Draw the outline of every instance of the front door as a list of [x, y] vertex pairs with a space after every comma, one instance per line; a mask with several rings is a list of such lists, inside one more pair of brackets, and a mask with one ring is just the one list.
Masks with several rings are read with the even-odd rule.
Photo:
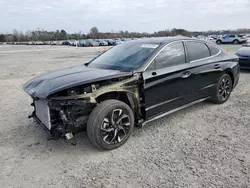
[[186, 104], [185, 96], [189, 95], [192, 91], [192, 75], [189, 70], [188, 63], [186, 63], [186, 57], [183, 42], [179, 41], [166, 45], [162, 50], [156, 57], [152, 63], [147, 70], [143, 73], [144, 83], [144, 88], [146, 111], [146, 118], [148, 119], [162, 113]]
[[235, 35], [225, 35], [223, 38], [223, 42], [226, 43], [232, 43], [235, 38]]

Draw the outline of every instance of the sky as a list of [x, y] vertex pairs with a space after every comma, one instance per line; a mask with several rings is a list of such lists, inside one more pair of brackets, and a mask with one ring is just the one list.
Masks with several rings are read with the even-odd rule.
[[250, 0], [0, 0], [0, 33], [5, 33], [12, 32], [14, 28], [20, 31], [34, 30], [38, 28], [46, 30], [52, 30], [63, 29], [70, 33], [82, 31], [82, 33], [88, 33], [91, 27], [95, 26], [102, 32], [118, 31], [123, 30], [142, 32], [147, 32], [151, 33], [155, 31], [177, 28], [183, 28], [192, 31], [217, 30], [223, 29], [250, 28]]

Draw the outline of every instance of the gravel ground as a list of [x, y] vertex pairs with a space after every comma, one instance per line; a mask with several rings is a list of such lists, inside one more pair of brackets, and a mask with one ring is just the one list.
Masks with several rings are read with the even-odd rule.
[[[239, 84], [232, 94], [230, 100], [222, 105], [215, 105], [207, 102], [196, 105], [163, 118], [149, 124], [142, 128], [136, 128], [132, 136], [125, 145], [116, 150], [104, 152], [94, 148], [90, 143], [85, 132], [76, 136], [77, 146], [72, 146], [70, 141], [48, 141], [46, 132], [31, 120], [27, 119], [32, 110], [29, 97], [22, 91], [22, 84], [33, 77], [45, 72], [84, 63], [95, 56], [98, 52], [104, 50], [103, 48], [86, 48], [43, 46], [0, 46], [0, 156], [0, 187], [20, 187], [24, 188], [35, 187], [77, 188], [84, 187], [123, 187], [139, 188], [160, 187], [164, 188], [171, 187], [250, 187], [250, 97], [250, 72], [242, 72]], [[232, 52], [240, 46], [232, 46], [224, 45], [225, 48], [230, 47]]]

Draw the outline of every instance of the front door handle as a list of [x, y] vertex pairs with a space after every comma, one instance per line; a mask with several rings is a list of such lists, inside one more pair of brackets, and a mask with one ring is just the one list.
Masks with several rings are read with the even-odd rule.
[[214, 69], [218, 69], [222, 67], [221, 66], [220, 64], [215, 64], [214, 67]]
[[156, 72], [152, 72], [152, 75], [155, 76], [158, 74]]
[[181, 78], [187, 78], [191, 76], [191, 72], [187, 71], [187, 72], [182, 73]]

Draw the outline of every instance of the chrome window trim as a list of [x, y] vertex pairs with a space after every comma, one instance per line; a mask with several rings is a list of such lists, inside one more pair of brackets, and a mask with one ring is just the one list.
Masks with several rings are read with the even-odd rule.
[[[183, 44], [183, 40], [177, 40], [179, 41], [175, 41], [168, 43], [163, 47], [161, 47], [163, 48], [158, 51], [160, 52], [157, 52], [157, 53], [147, 65], [144, 69], [143, 72], [145, 72], [147, 68], [148, 68], [151, 63], [153, 63], [153, 62], [158, 55], [169, 45], [177, 42], [182, 42]], [[184, 50], [185, 52], [185, 49], [183, 45]]]
[[208, 48], [210, 52], [209, 46], [206, 44], [208, 44], [218, 49], [219, 51], [218, 53], [212, 56], [207, 57], [205, 58], [199, 59], [192, 61], [186, 63], [193, 63], [204, 60], [212, 58], [221, 54], [222, 53], [222, 49], [218, 48], [217, 46], [212, 43], [205, 41], [188, 39], [186, 40], [181, 40], [175, 41], [168, 43], [163, 47], [159, 51], [146, 66], [143, 71], [144, 73], [146, 70], [159, 54], [163, 50], [169, 45], [177, 42], [182, 42], [184, 46], [185, 56], [188, 56], [188, 52], [186, 51], [187, 47], [185, 43], [186, 42], [195, 42], [204, 43]]
[[204, 60], [212, 58], [221, 54], [222, 50], [214, 45], [214, 44], [206, 42], [207, 41], [201, 41], [191, 40], [187, 40], [183, 43], [187, 42], [191, 42], [189, 41], [193, 42], [204, 43], [207, 47], [209, 50], [210, 52], [209, 46], [206, 44], [208, 44], [218, 49], [220, 51], [218, 53], [212, 56], [211, 56], [204, 58], [199, 59], [191, 61], [188, 63], [193, 63]]

